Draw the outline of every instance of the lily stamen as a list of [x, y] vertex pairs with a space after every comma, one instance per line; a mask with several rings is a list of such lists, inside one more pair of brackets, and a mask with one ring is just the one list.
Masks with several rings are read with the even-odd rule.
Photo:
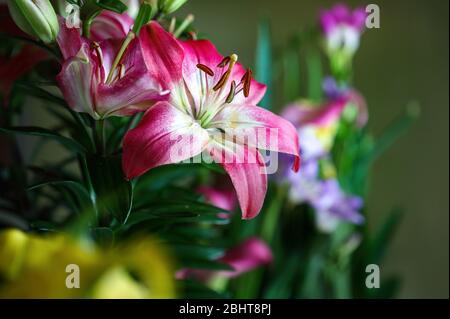
[[196, 65], [198, 69], [199, 69], [205, 73], [210, 76], [214, 76], [214, 72], [207, 66], [203, 64], [198, 64]]
[[[231, 74], [233, 68], [238, 59], [238, 57], [236, 54], [232, 54], [229, 58], [228, 65], [229, 65], [227, 70], [222, 76], [217, 83], [213, 88], [214, 91], [216, 91], [224, 87], [226, 84]], [[224, 59], [222, 62], [223, 62], [226, 60]], [[222, 63], [218, 64], [221, 65]]]
[[92, 42], [91, 47], [95, 52], [99, 60], [100, 65], [103, 66], [103, 56], [102, 51], [99, 44], [96, 42]]
[[235, 96], [236, 88], [236, 83], [237, 82], [233, 81], [232, 80], [230, 90], [228, 95], [226, 99], [226, 103], [231, 103], [233, 100]]

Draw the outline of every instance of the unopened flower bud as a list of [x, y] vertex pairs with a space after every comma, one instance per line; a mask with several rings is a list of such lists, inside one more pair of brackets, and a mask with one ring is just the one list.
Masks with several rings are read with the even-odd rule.
[[49, 0], [10, 0], [8, 3], [10, 13], [17, 26], [29, 35], [39, 39], [46, 43], [51, 43], [55, 40], [59, 31], [59, 26], [56, 14]]
[[162, 4], [161, 9], [164, 14], [169, 14], [174, 12], [187, 2], [187, 0], [161, 0]]

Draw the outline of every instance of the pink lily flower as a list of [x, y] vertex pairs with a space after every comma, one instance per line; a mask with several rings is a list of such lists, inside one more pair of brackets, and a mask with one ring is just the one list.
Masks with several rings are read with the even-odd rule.
[[[210, 187], [206, 187], [202, 186], [197, 189], [197, 191], [204, 196], [206, 201], [211, 204], [219, 208], [230, 211], [234, 210], [236, 205], [236, 201], [235, 194], [231, 191], [227, 189], [221, 189]], [[219, 216], [224, 216], [228, 217], [228, 214], [221, 215]]]
[[[144, 60], [152, 74], [168, 82], [171, 91], [170, 98], [167, 102], [159, 102], [147, 111], [139, 125], [125, 136], [123, 150], [123, 166], [126, 177], [130, 179], [141, 175], [152, 168], [189, 159], [200, 154], [209, 156], [223, 167], [230, 177], [236, 191], [243, 218], [247, 219], [255, 217], [261, 209], [267, 189], [267, 176], [263, 159], [259, 149], [288, 153], [295, 156], [294, 170], [299, 170], [299, 149], [297, 132], [293, 125], [286, 120], [262, 108], [256, 106], [265, 93], [265, 86], [252, 79], [250, 70], [245, 70], [238, 62], [235, 54], [224, 58], [209, 41], [204, 40], [183, 42], [175, 39], [158, 24], [153, 21], [140, 31], [140, 40], [144, 55]], [[245, 140], [245, 134], [254, 135], [268, 135], [273, 132], [277, 133], [272, 140], [262, 138]], [[176, 150], [181, 147], [185, 147], [181, 153]], [[279, 143], [271, 143], [274, 139]]]
[[[165, 88], [165, 83], [154, 77], [151, 77], [145, 65], [139, 43], [136, 39], [131, 41], [125, 53], [117, 67], [112, 70], [113, 62], [124, 40], [132, 21], [129, 16], [106, 13], [99, 17], [91, 39], [82, 38], [78, 28], [67, 28], [65, 23], [61, 20], [60, 32], [57, 39], [64, 59], [61, 72], [57, 77], [58, 84], [69, 106], [75, 111], [89, 113], [95, 120], [111, 116], [127, 116], [139, 112], [145, 111], [157, 101], [167, 99], [168, 92]], [[121, 26], [115, 29], [111, 30], [113, 26]]]
[[109, 39], [123, 39], [126, 37], [134, 22], [134, 21], [127, 13], [119, 14], [112, 11], [104, 10], [100, 15], [95, 18], [91, 25], [91, 34], [90, 38], [94, 41], [98, 42]]
[[218, 261], [232, 267], [235, 270], [229, 271], [215, 271], [196, 269], [181, 269], [176, 274], [176, 279], [182, 279], [195, 278], [200, 281], [206, 282], [216, 276], [219, 276], [227, 278], [233, 278], [262, 266], [270, 264], [273, 260], [272, 252], [269, 246], [265, 242], [260, 239], [255, 237], [250, 237], [242, 243], [226, 252]]

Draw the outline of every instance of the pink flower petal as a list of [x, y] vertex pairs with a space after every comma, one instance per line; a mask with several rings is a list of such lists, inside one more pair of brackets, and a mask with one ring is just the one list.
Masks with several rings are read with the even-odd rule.
[[92, 93], [94, 82], [94, 78], [95, 62], [90, 57], [89, 49], [87, 44], [84, 43], [78, 54], [65, 61], [61, 71], [56, 78], [60, 88], [69, 106], [74, 110], [78, 112], [86, 112], [95, 118], [99, 117], [95, 113], [92, 97]]
[[[226, 188], [226, 190], [210, 187], [201, 186], [196, 190], [205, 197], [206, 201], [215, 206], [226, 210], [230, 211], [234, 210], [236, 203], [236, 199], [234, 193]], [[225, 215], [228, 216], [228, 214]]]
[[348, 98], [339, 98], [318, 107], [316, 106], [305, 103], [298, 103], [290, 105], [286, 107], [282, 114], [283, 117], [289, 119], [293, 124], [297, 126], [301, 126], [309, 124], [320, 125], [327, 125], [338, 120], [342, 112], [348, 101]]
[[129, 15], [125, 13], [121, 14], [116, 13], [112, 11], [104, 10], [99, 16], [95, 18], [91, 25], [91, 39], [99, 42], [108, 39], [124, 39], [127, 35], [130, 29], [133, 24], [133, 19]]
[[[202, 95], [202, 90], [204, 90], [202, 83], [202, 77], [206, 76], [197, 68], [197, 64], [202, 64], [208, 67], [214, 72], [214, 76], [207, 76], [209, 89], [216, 84], [228, 67], [220, 68], [217, 66], [224, 58], [210, 41], [204, 40], [190, 40], [181, 43], [185, 52], [185, 57], [183, 63], [183, 76], [187, 86], [194, 100], [196, 105], [199, 105], [199, 100]], [[250, 87], [250, 93], [248, 97], [244, 97], [243, 93], [237, 94], [234, 99], [234, 103], [238, 103], [257, 104], [263, 97], [266, 90], [266, 86], [252, 79]], [[246, 71], [240, 63], [236, 63], [229, 78], [229, 83], [234, 80], [238, 85]], [[224, 100], [229, 93], [229, 89], [224, 89], [221, 96]]]
[[60, 30], [57, 37], [57, 42], [59, 46], [62, 53], [64, 59], [68, 59], [77, 55], [81, 48], [82, 44], [87, 42], [81, 38], [80, 29], [76, 28], [67, 28], [65, 18], [59, 17]]
[[[113, 75], [113, 80], [110, 84], [100, 83], [95, 93], [96, 107], [97, 112], [103, 116], [120, 115], [131, 115], [135, 113], [144, 111], [157, 102], [163, 100], [167, 100], [169, 92], [162, 92], [162, 88], [147, 72], [138, 41], [132, 41], [129, 46], [125, 55], [121, 63], [124, 69], [124, 76], [118, 79], [118, 74]], [[104, 61], [103, 66], [105, 76], [109, 73], [112, 62], [120, 46], [121, 40], [110, 40], [101, 43]]]
[[242, 213], [242, 219], [250, 219], [256, 217], [259, 213], [263, 205], [265, 196], [267, 189], [267, 179], [266, 170], [263, 158], [257, 149], [243, 145], [235, 144], [231, 147], [235, 148], [231, 151], [229, 147], [225, 147], [218, 144], [211, 143], [208, 150], [214, 161], [222, 166], [230, 177], [236, 192]]
[[270, 264], [273, 260], [273, 255], [269, 246], [262, 240], [256, 237], [251, 237], [242, 243], [226, 252], [225, 255], [217, 260], [234, 268], [234, 271], [215, 271], [196, 269], [181, 269], [176, 274], [176, 279], [182, 279], [195, 278], [202, 282], [206, 282], [215, 276], [220, 276], [228, 278], [233, 278], [262, 266]]
[[174, 163], [188, 159], [201, 153], [206, 146], [209, 138], [207, 131], [202, 128], [188, 116], [171, 105], [166, 102], [159, 102], [147, 111], [138, 126], [127, 133], [124, 139], [123, 148], [123, 167], [126, 177], [130, 179], [141, 175], [152, 168], [163, 165]]
[[184, 54], [183, 50], [176, 39], [171, 34], [167, 32], [156, 22], [151, 22], [141, 29], [139, 36], [143, 54], [144, 61], [151, 76], [157, 82], [165, 89], [170, 89], [182, 80], [182, 66]]
[[239, 130], [248, 131], [247, 135], [252, 134], [254, 138], [249, 138], [248, 143], [258, 148], [273, 151], [294, 155], [296, 158], [294, 164], [294, 170], [298, 171], [300, 162], [299, 151], [299, 142], [296, 128], [288, 121], [281, 117], [276, 115], [269, 111], [259, 107], [250, 105], [230, 105], [222, 110], [213, 120], [211, 124], [213, 127], [215, 123], [227, 132], [233, 133], [239, 136]]
[[273, 257], [270, 247], [263, 241], [256, 237], [252, 237], [227, 252], [220, 260], [222, 262], [234, 268], [234, 271], [226, 271], [220, 272], [220, 275], [231, 277], [236, 277], [243, 273], [247, 272], [264, 265], [271, 264]]

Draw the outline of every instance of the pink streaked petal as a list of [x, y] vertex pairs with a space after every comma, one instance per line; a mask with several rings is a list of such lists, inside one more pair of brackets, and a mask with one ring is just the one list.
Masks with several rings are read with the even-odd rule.
[[226, 190], [210, 187], [202, 186], [197, 189], [197, 191], [204, 196], [206, 201], [211, 204], [219, 208], [230, 211], [234, 210], [236, 203], [236, 198], [234, 193], [230, 190], [226, 189]]
[[64, 59], [68, 59], [77, 55], [81, 48], [82, 44], [86, 42], [81, 36], [80, 29], [76, 28], [68, 28], [66, 25], [66, 21], [63, 17], [59, 17], [60, 30], [57, 37], [57, 42], [62, 53]]
[[220, 276], [228, 278], [233, 278], [262, 266], [272, 263], [273, 259], [273, 255], [269, 246], [262, 240], [256, 237], [251, 237], [246, 240], [237, 246], [232, 248], [225, 253], [226, 254], [217, 261], [219, 261], [230, 266], [235, 269], [232, 271], [215, 271], [196, 269], [181, 269], [176, 274], [176, 279], [182, 279], [195, 278], [202, 282], [207, 282], [215, 276]]
[[140, 43], [142, 48], [143, 57], [149, 73], [162, 87], [165, 90], [170, 89], [181, 81], [182, 77], [182, 66], [184, 54], [182, 48], [172, 34], [171, 34], [166, 31], [156, 22], [151, 22], [141, 29], [139, 36]]
[[91, 25], [91, 39], [95, 41], [102, 41], [108, 39], [123, 39], [125, 38], [134, 22], [132, 18], [126, 13], [121, 14], [110, 11], [105, 10], [97, 17], [96, 17]]
[[252, 237], [230, 250], [221, 258], [218, 260], [234, 268], [234, 271], [223, 271], [219, 274], [228, 277], [235, 277], [241, 274], [271, 263], [273, 259], [273, 255], [269, 246], [262, 240], [256, 237]]
[[239, 131], [246, 132], [253, 135], [249, 136], [246, 142], [257, 147], [257, 148], [294, 155], [295, 157], [294, 166], [293, 170], [298, 171], [300, 162], [299, 151], [299, 140], [296, 128], [287, 120], [265, 109], [251, 105], [235, 105], [233, 104], [223, 109], [213, 120], [211, 125], [219, 127], [232, 134], [239, 135]]
[[123, 169], [127, 178], [130, 179], [141, 175], [152, 168], [185, 160], [200, 154], [206, 146], [209, 139], [207, 131], [203, 129], [197, 124], [193, 122], [191, 118], [166, 102], [159, 102], [147, 111], [138, 126], [127, 133], [124, 139], [123, 148]]
[[69, 106], [75, 111], [88, 113], [95, 118], [97, 117], [94, 109], [92, 95], [94, 80], [95, 63], [90, 59], [87, 44], [84, 44], [77, 55], [66, 60], [63, 65], [61, 71], [56, 77], [60, 88]]
[[229, 176], [236, 191], [242, 214], [242, 219], [250, 219], [256, 217], [259, 213], [263, 204], [267, 189], [267, 178], [266, 169], [263, 158], [257, 149], [249, 147], [245, 145], [234, 144], [232, 149], [223, 146], [216, 143], [211, 143], [208, 147], [209, 152], [214, 161], [222, 166]]
[[[109, 84], [100, 84], [96, 92], [96, 98], [97, 112], [102, 115], [129, 115], [138, 112], [144, 111], [156, 102], [168, 99], [168, 91], [163, 92], [161, 86], [148, 74], [139, 45], [138, 41], [133, 41], [129, 46], [126, 54], [122, 62], [125, 71], [123, 77], [119, 78], [117, 70], [113, 77], [113, 81]], [[118, 42], [114, 41], [106, 41], [101, 43], [104, 60], [104, 72], [108, 75], [110, 68], [111, 58], [114, 57]]]
[[[209, 89], [211, 88], [218, 82], [220, 78], [227, 69], [227, 67], [221, 68], [217, 66], [224, 58], [210, 41], [206, 40], [190, 40], [181, 43], [185, 52], [185, 57], [183, 63], [183, 76], [186, 82], [188, 88], [197, 105], [204, 89], [202, 84], [206, 75], [197, 68], [197, 64], [202, 64], [207, 66], [214, 72], [214, 76], [207, 76]], [[251, 83], [249, 96], [245, 99], [243, 93], [237, 94], [234, 99], [235, 103], [240, 103], [257, 104], [263, 97], [266, 90], [266, 86], [252, 79]], [[240, 63], [236, 63], [229, 78], [228, 85], [234, 80], [238, 85], [246, 71]], [[225, 88], [222, 93], [222, 98], [225, 99], [229, 92], [229, 89]]]
[[283, 111], [282, 116], [288, 119], [293, 123], [298, 126], [309, 125], [307, 124], [319, 125], [321, 126], [330, 124], [336, 121], [340, 118], [342, 112], [348, 101], [347, 97], [343, 98], [340, 98], [329, 102], [319, 107], [305, 103], [293, 104], [289, 106]]

